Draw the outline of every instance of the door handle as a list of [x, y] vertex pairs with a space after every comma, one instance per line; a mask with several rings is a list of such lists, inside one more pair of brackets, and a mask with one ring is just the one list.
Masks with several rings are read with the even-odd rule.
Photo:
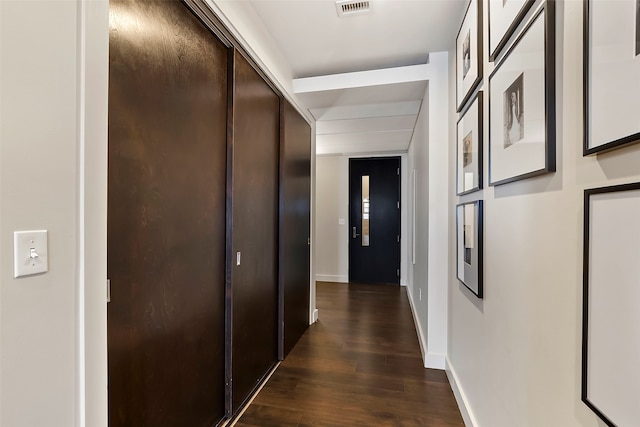
[[352, 237], [355, 238], [356, 238], [361, 235], [359, 234], [358, 234], [355, 226], [353, 227], [352, 228]]

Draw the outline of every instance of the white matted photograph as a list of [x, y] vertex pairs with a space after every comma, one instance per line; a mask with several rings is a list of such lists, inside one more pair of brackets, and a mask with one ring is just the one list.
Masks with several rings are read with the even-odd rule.
[[536, 13], [494, 70], [489, 79], [489, 185], [498, 185], [554, 171], [556, 166], [555, 77], [555, 2], [547, 2]]
[[489, 60], [494, 62], [506, 46], [509, 40], [514, 34], [516, 29], [533, 4], [535, 0], [489, 0], [488, 4], [489, 24]]
[[483, 0], [471, 0], [466, 11], [456, 39], [456, 111], [461, 111], [470, 98], [482, 79], [483, 60], [482, 51], [483, 36], [482, 25], [482, 8]]
[[636, 183], [584, 190], [584, 199], [583, 320], [582, 385], [582, 400], [590, 408], [609, 426], [636, 426], [640, 417], [640, 407], [637, 402], [640, 391], [640, 332], [638, 326], [640, 322], [640, 252], [638, 248], [640, 237], [640, 183]]
[[456, 192], [458, 195], [467, 194], [482, 188], [482, 165], [483, 157], [482, 153], [483, 141], [483, 91], [479, 91], [476, 96], [466, 110], [464, 110], [457, 124], [457, 158], [456, 163], [457, 171]]
[[585, 127], [584, 155], [593, 154], [640, 142], [640, 0], [602, 1], [584, 0], [587, 27], [585, 33], [584, 55], [585, 83], [584, 123]]
[[463, 167], [470, 166], [475, 156], [473, 156], [473, 133], [471, 130], [463, 139]]
[[458, 205], [456, 209], [457, 249], [457, 279], [479, 298], [483, 298], [483, 204], [482, 200], [481, 200]]
[[464, 237], [463, 240], [464, 254], [463, 256], [465, 265], [471, 266], [473, 262], [472, 259], [472, 252], [475, 246], [474, 239], [475, 234], [474, 230], [475, 212], [475, 204], [466, 204], [464, 206], [463, 217], [464, 215], [463, 224], [463, 233]]
[[471, 34], [470, 30], [469, 30], [463, 42], [462, 60], [463, 74], [463, 79], [466, 77], [470, 69], [471, 65], [470, 41]]
[[520, 141], [524, 138], [524, 100], [523, 81], [524, 73], [521, 73], [503, 94], [504, 98], [503, 102], [504, 116], [504, 147], [506, 148]]

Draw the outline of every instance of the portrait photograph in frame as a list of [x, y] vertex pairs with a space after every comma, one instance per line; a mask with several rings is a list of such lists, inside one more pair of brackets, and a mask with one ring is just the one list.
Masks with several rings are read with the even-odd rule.
[[640, 419], [640, 406], [637, 401], [640, 394], [640, 337], [638, 326], [640, 322], [640, 269], [638, 243], [640, 238], [640, 182], [584, 190], [583, 294], [582, 357], [581, 397], [583, 402], [609, 426], [634, 426]]
[[489, 25], [489, 60], [494, 62], [504, 48], [511, 37], [536, 0], [489, 0], [488, 5]]
[[457, 159], [456, 161], [457, 169], [456, 189], [457, 195], [467, 194], [478, 190], [482, 188], [483, 136], [483, 92], [479, 91], [477, 95], [464, 111], [457, 123], [456, 133], [457, 135]]
[[583, 152], [584, 156], [603, 152], [640, 142], [640, 0], [602, 1], [584, 0], [584, 97], [584, 143]]
[[457, 279], [479, 298], [483, 298], [483, 200], [476, 201], [457, 205], [456, 210], [457, 250]]
[[489, 77], [489, 185], [495, 186], [555, 171], [556, 165], [555, 55], [555, 2], [544, 2]]
[[456, 111], [460, 112], [468, 101], [482, 79], [483, 61], [483, 53], [482, 8], [483, 0], [471, 0], [466, 11], [456, 39]]

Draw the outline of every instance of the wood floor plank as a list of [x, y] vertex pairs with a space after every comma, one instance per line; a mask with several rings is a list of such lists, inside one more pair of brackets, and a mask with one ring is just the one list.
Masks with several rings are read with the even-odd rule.
[[280, 366], [237, 423], [237, 427], [259, 427], [281, 426], [304, 427], [396, 426], [405, 427], [421, 426], [442, 427], [465, 426], [444, 371], [424, 368], [405, 288], [379, 285], [342, 284], [317, 282], [317, 303], [320, 315], [319, 321], [310, 327]]
[[247, 409], [242, 418], [241, 422], [236, 424], [237, 427], [247, 426], [274, 427], [297, 427], [301, 421], [303, 415], [300, 411], [289, 409], [277, 408], [256, 404], [252, 404]]

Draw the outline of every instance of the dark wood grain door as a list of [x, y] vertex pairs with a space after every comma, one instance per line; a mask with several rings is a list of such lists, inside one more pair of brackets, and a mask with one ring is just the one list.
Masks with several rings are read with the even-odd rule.
[[279, 114], [279, 97], [239, 52], [235, 54], [234, 89], [232, 210], [231, 303], [232, 316], [231, 327], [232, 350], [231, 357], [232, 413], [238, 409], [277, 361], [278, 271], [278, 202], [280, 121]]
[[182, 3], [175, 1], [112, 1], [110, 5], [109, 164], [108, 193], [108, 273], [111, 280], [111, 301], [108, 308], [109, 426], [215, 426], [224, 415], [224, 319], [227, 75], [227, 50]]
[[349, 211], [350, 223], [349, 254], [349, 281], [359, 283], [400, 284], [400, 157], [389, 158], [350, 159], [349, 178]]
[[283, 100], [282, 127], [283, 137], [281, 149], [281, 199], [282, 203], [280, 220], [281, 240], [281, 249], [280, 270], [282, 286], [283, 331], [282, 350], [282, 357], [286, 356], [309, 326], [310, 282], [310, 217], [311, 127], [289, 102]]

